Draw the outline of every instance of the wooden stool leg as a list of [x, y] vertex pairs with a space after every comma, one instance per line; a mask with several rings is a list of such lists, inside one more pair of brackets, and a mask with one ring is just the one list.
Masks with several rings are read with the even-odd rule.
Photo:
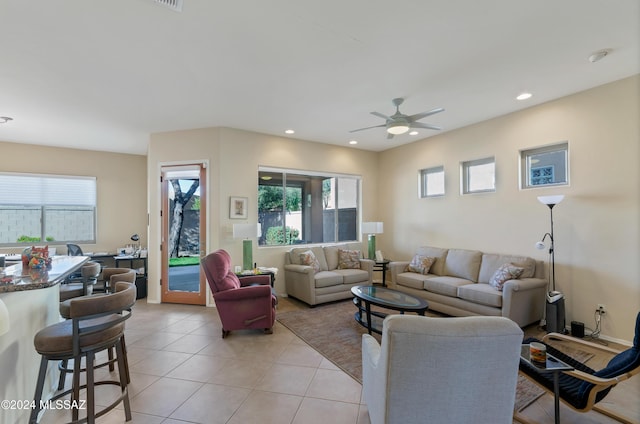
[[29, 422], [31, 424], [36, 424], [40, 410], [40, 403], [42, 396], [43, 388], [47, 370], [48, 360], [45, 356], [42, 356], [41, 361], [34, 398], [35, 407], [31, 411]]
[[128, 392], [128, 383], [127, 379], [129, 374], [128, 367], [128, 362], [126, 358], [126, 354], [123, 348], [124, 344], [121, 339], [121, 343], [116, 343], [117, 356], [118, 364], [118, 370], [120, 378], [121, 391], [124, 395], [123, 400], [126, 421], [130, 421], [132, 419], [131, 412], [129, 397]]
[[95, 424], [95, 409], [94, 376], [94, 351], [89, 351], [86, 356], [86, 380], [87, 414], [87, 424]]
[[125, 366], [126, 374], [126, 380], [128, 386], [131, 382], [130, 375], [128, 363], [127, 351], [126, 346], [124, 333], [120, 340], [123, 353], [123, 358]]
[[66, 370], [68, 366], [68, 360], [61, 360], [60, 363], [59, 368], [60, 374], [58, 386], [58, 390], [62, 390], [64, 387], [67, 372]]
[[114, 358], [114, 351], [113, 347], [109, 347], [108, 350], [109, 371], [112, 372], [115, 370], [115, 367], [113, 362]]
[[[79, 400], [80, 384], [81, 360], [81, 356], [74, 357], [74, 368], [73, 375], [72, 392], [71, 399], [72, 403], [79, 404]], [[78, 421], [79, 417], [79, 410], [76, 408], [72, 408], [72, 421]]]

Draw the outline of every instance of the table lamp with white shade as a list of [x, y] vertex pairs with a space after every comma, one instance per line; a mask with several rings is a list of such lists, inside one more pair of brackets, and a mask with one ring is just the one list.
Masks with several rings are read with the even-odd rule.
[[368, 258], [374, 260], [375, 260], [376, 242], [376, 234], [383, 234], [383, 222], [362, 222], [362, 234], [368, 234]]
[[253, 269], [252, 247], [253, 239], [260, 236], [260, 224], [233, 224], [233, 239], [243, 239], [243, 270], [248, 270]]

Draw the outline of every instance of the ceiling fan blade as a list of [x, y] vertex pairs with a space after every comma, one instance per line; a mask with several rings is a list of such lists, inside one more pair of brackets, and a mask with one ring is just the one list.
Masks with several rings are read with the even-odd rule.
[[423, 123], [418, 122], [414, 122], [410, 124], [411, 128], [420, 128], [436, 130], [441, 130], [442, 128], [437, 126]]
[[351, 133], [355, 132], [369, 129], [382, 127], [386, 127], [386, 124], [382, 124], [380, 125], [373, 126], [362, 128], [361, 128], [349, 131]]
[[390, 133], [387, 133], [387, 137], [385, 138], [389, 139], [393, 139], [394, 138], [394, 134]]
[[371, 112], [372, 115], [382, 118], [386, 120], [392, 120], [392, 118], [388, 116], [378, 112]]
[[444, 111], [444, 108], [437, 108], [430, 111], [416, 114], [410, 116], [407, 118], [411, 121], [416, 121], [428, 116]]

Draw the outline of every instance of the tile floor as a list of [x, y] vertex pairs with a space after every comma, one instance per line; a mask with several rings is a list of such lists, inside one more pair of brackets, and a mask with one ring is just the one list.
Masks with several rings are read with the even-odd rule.
[[[127, 323], [126, 335], [131, 376], [130, 394], [133, 423], [156, 424], [213, 423], [246, 424], [250, 423], [299, 424], [330, 423], [369, 424], [367, 408], [362, 402], [362, 386], [340, 370], [288, 330], [277, 322], [272, 335], [266, 335], [256, 331], [234, 332], [226, 340], [221, 338], [221, 325], [215, 309], [189, 305], [147, 304], [145, 300], [139, 300], [134, 308], [132, 317]], [[546, 395], [523, 411], [525, 417], [541, 423], [553, 422], [552, 398]], [[594, 412], [586, 414], [575, 413], [562, 405], [562, 423], [608, 423], [613, 421]], [[69, 411], [46, 411], [40, 423], [58, 424], [69, 420]], [[114, 386], [102, 386], [97, 389], [99, 403], [106, 404], [117, 395], [119, 389]], [[121, 405], [99, 419], [98, 423], [124, 423], [124, 413]], [[278, 307], [280, 311], [303, 307], [298, 302], [282, 297]], [[636, 384], [626, 396], [632, 404], [640, 392]]]

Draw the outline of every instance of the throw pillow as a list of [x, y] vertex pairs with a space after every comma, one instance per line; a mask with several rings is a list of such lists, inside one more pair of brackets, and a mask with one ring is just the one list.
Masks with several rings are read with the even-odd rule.
[[310, 250], [307, 250], [307, 251], [300, 253], [300, 264], [310, 266], [314, 269], [315, 273], [320, 271], [320, 264], [314, 253]]
[[431, 267], [436, 261], [436, 257], [430, 257], [418, 255], [415, 255], [405, 270], [409, 272], [414, 272], [422, 274], [428, 274]]
[[356, 250], [348, 250], [338, 249], [338, 257], [339, 261], [338, 266], [339, 269], [360, 269], [360, 251]]
[[516, 279], [520, 277], [524, 271], [524, 268], [516, 266], [511, 263], [506, 263], [499, 267], [494, 274], [488, 283], [497, 290], [502, 291], [505, 282], [512, 279]]

